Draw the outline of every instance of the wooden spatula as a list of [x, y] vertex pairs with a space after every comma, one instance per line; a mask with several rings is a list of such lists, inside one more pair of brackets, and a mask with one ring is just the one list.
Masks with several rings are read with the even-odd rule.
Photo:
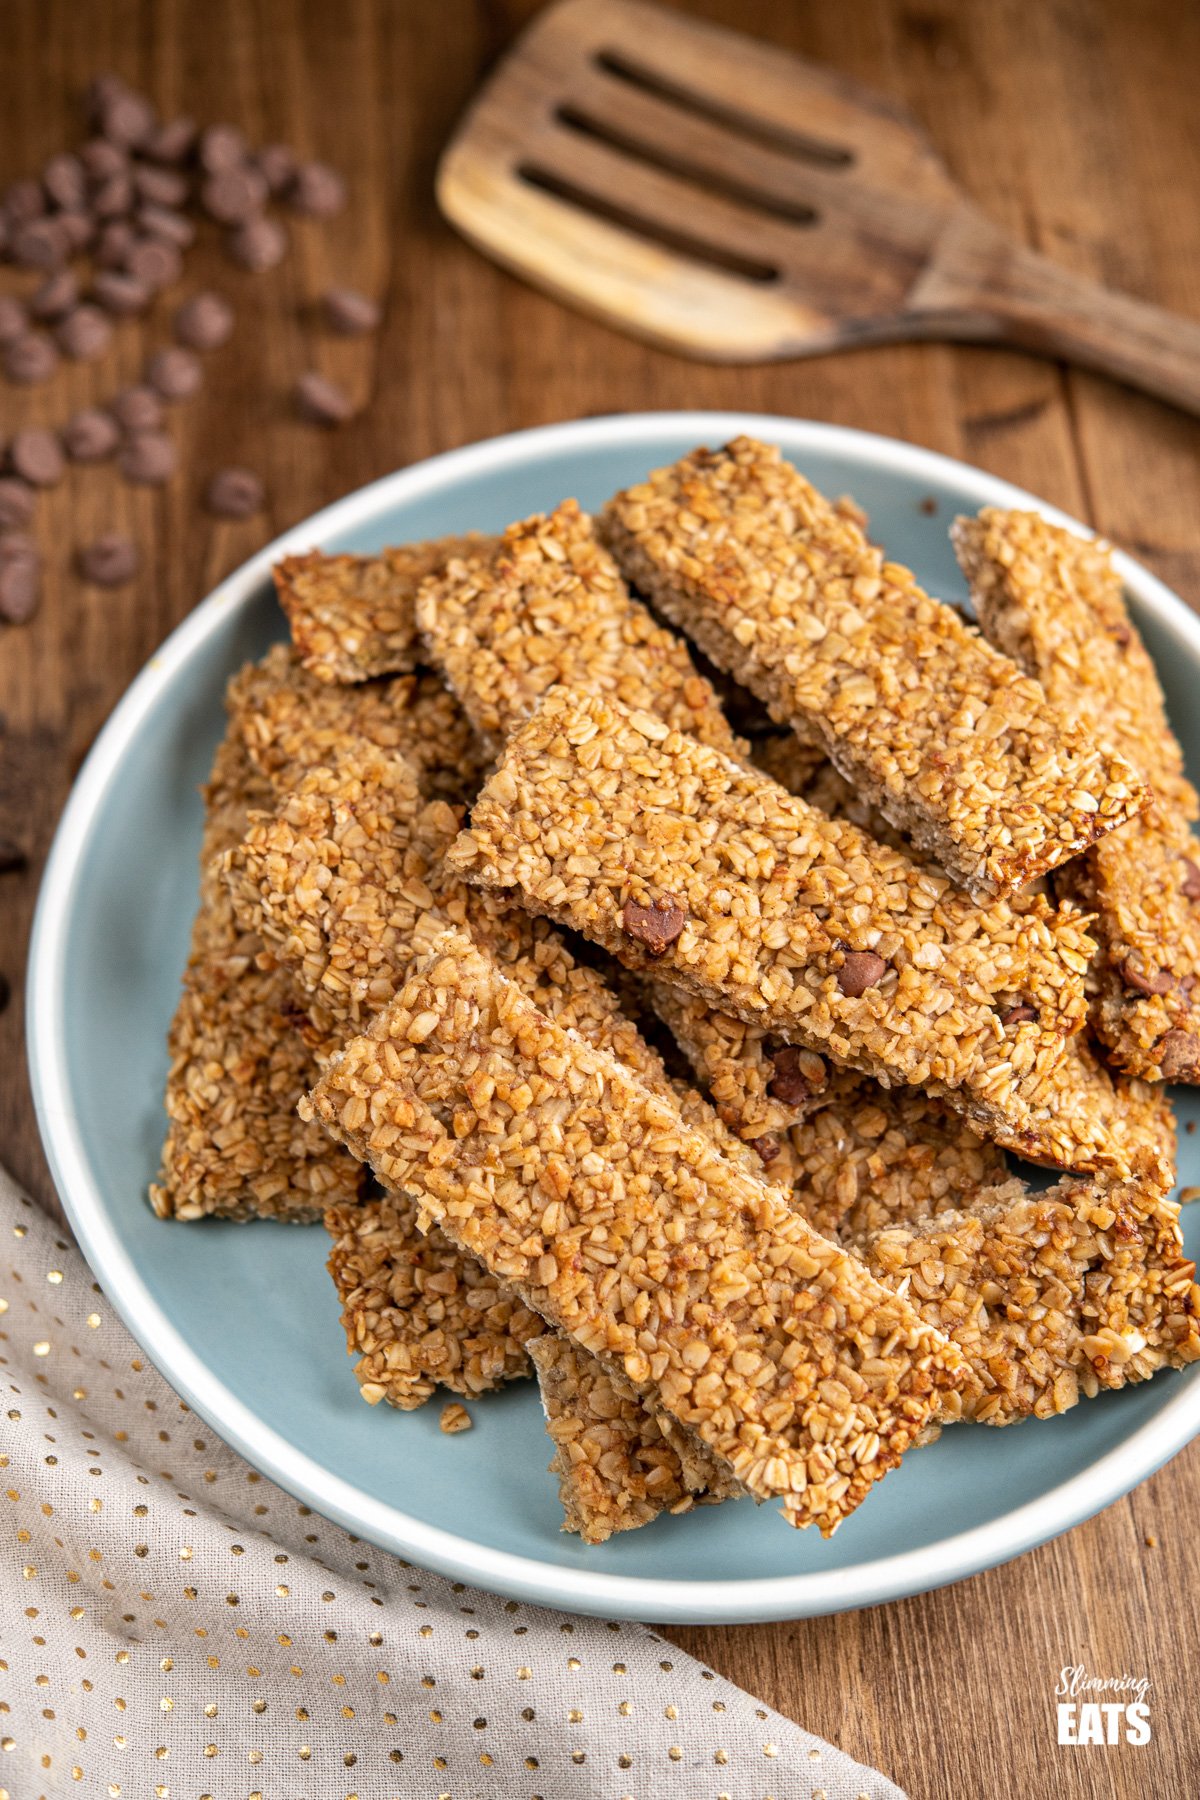
[[638, 0], [562, 0], [537, 18], [487, 82], [441, 160], [436, 190], [445, 215], [482, 250], [550, 292], [659, 345], [707, 359], [756, 362], [910, 337], [1003, 341], [1084, 363], [1200, 413], [1200, 325], [1103, 288], [1031, 253], [989, 223], [957, 187], [924, 134], [901, 108], [843, 77], [769, 46]]

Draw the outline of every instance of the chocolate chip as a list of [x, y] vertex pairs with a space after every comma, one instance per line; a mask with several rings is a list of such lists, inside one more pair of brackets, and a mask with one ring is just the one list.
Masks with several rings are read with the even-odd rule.
[[89, 179], [98, 184], [116, 175], [126, 173], [130, 163], [126, 153], [116, 145], [103, 138], [95, 138], [84, 144], [79, 153], [79, 159]]
[[106, 224], [100, 233], [94, 255], [97, 266], [103, 269], [121, 269], [135, 241], [135, 234], [130, 224], [124, 220], [113, 220]]
[[286, 197], [296, 212], [316, 217], [330, 216], [340, 211], [346, 203], [346, 188], [342, 177], [328, 165], [318, 161], [310, 161], [297, 167]]
[[240, 225], [261, 212], [269, 196], [268, 184], [262, 174], [250, 164], [242, 164], [216, 172], [206, 180], [201, 192], [201, 203], [208, 215], [219, 223], [230, 225]]
[[45, 192], [54, 205], [64, 210], [83, 210], [87, 199], [87, 180], [83, 165], [77, 156], [64, 152], [51, 157], [42, 170], [42, 184]]
[[58, 323], [55, 333], [57, 343], [65, 355], [73, 360], [89, 362], [103, 357], [111, 342], [113, 328], [110, 318], [99, 308], [88, 303], [77, 307]]
[[239, 165], [246, 160], [247, 144], [243, 134], [235, 127], [224, 124], [217, 124], [206, 129], [201, 136], [199, 143], [199, 159], [201, 167], [211, 175]]
[[98, 108], [97, 121], [103, 137], [123, 148], [136, 148], [150, 139], [156, 124], [155, 110], [148, 100], [127, 88], [111, 94]]
[[126, 434], [157, 430], [164, 422], [164, 412], [160, 396], [152, 389], [144, 384], [122, 390], [110, 403], [112, 413]]
[[1200, 901], [1200, 866], [1190, 858], [1184, 856], [1182, 859], [1186, 873], [1182, 886], [1182, 894], [1190, 901]]
[[841, 968], [837, 973], [837, 981], [842, 994], [848, 997], [857, 998], [880, 981], [886, 972], [888, 966], [882, 957], [871, 951], [847, 951]]
[[643, 945], [652, 957], [662, 956], [670, 945], [678, 939], [683, 931], [688, 917], [686, 909], [679, 901], [669, 896], [663, 896], [651, 904], [641, 904], [630, 898], [625, 902], [622, 912], [622, 926], [627, 935]]
[[324, 296], [324, 312], [330, 328], [342, 335], [356, 335], [377, 329], [380, 321], [380, 308], [372, 299], [354, 290], [339, 288], [330, 290]]
[[28, 858], [23, 849], [12, 839], [0, 837], [0, 875], [20, 872], [28, 866]]
[[142, 147], [144, 154], [159, 163], [178, 163], [186, 159], [196, 140], [197, 130], [194, 121], [186, 117], [177, 117], [158, 126], [149, 136]]
[[140, 207], [135, 217], [138, 228], [145, 236], [167, 242], [182, 250], [189, 248], [195, 241], [196, 233], [195, 227], [191, 220], [181, 213], [160, 205], [147, 203]]
[[58, 269], [67, 258], [69, 247], [59, 220], [52, 218], [41, 218], [22, 225], [13, 236], [11, 246], [12, 259], [22, 267], [47, 271]]
[[91, 201], [91, 210], [98, 219], [104, 220], [121, 218], [127, 216], [133, 205], [134, 194], [132, 182], [128, 174], [122, 171], [109, 177], [97, 186]]
[[775, 1133], [767, 1133], [748, 1141], [757, 1153], [764, 1166], [768, 1166], [777, 1159], [783, 1147], [779, 1138]]
[[226, 239], [226, 245], [230, 258], [239, 266], [253, 273], [263, 273], [277, 266], [286, 255], [288, 244], [286, 231], [278, 221], [260, 214], [229, 233]]
[[5, 372], [10, 381], [24, 385], [40, 384], [52, 377], [59, 365], [58, 353], [50, 339], [41, 333], [27, 332], [5, 346], [3, 360]]
[[286, 144], [274, 143], [262, 147], [254, 156], [254, 164], [266, 182], [271, 194], [278, 194], [284, 191], [294, 178], [297, 162], [294, 152]]
[[35, 504], [35, 493], [25, 482], [13, 477], [2, 477], [0, 481], [0, 533], [25, 527], [32, 520]]
[[73, 272], [64, 269], [48, 277], [34, 293], [29, 303], [30, 314], [42, 321], [57, 319], [78, 303], [78, 284]]
[[189, 194], [189, 183], [185, 175], [177, 170], [140, 164], [133, 171], [133, 180], [135, 191], [139, 199], [148, 203], [168, 208], [177, 208], [185, 203]]
[[175, 472], [177, 458], [174, 443], [164, 432], [145, 431], [138, 433], [129, 439], [121, 453], [120, 466], [122, 474], [128, 481], [142, 485], [161, 485], [168, 481]]
[[7, 346], [25, 334], [28, 329], [28, 316], [27, 309], [17, 298], [4, 294], [0, 299], [0, 347]]
[[25, 556], [7, 559], [0, 555], [0, 620], [16, 625], [26, 623], [36, 611], [40, 598], [40, 565], [37, 557]]
[[1149, 976], [1145, 975], [1135, 965], [1132, 959], [1127, 958], [1119, 967], [1119, 974], [1125, 985], [1145, 995], [1161, 995], [1170, 991], [1176, 984], [1174, 975], [1169, 970], [1160, 968]]
[[81, 547], [77, 553], [77, 564], [80, 574], [85, 580], [100, 586], [111, 587], [123, 585], [132, 579], [137, 572], [139, 561], [138, 549], [130, 539], [115, 533], [107, 533], [88, 545]]
[[1126, 650], [1133, 640], [1133, 632], [1131, 627], [1127, 622], [1119, 621], [1107, 627], [1108, 634], [1122, 652]]
[[159, 237], [136, 239], [125, 258], [125, 270], [127, 274], [142, 283], [152, 292], [176, 284], [182, 273], [182, 257], [176, 245]]
[[1004, 1026], [1013, 1025], [1035, 1020], [1038, 1016], [1036, 1008], [1026, 1002], [1018, 1002], [999, 1012], [1000, 1023]]
[[18, 432], [12, 440], [9, 449], [9, 459], [16, 474], [33, 487], [48, 487], [57, 485], [65, 473], [65, 457], [58, 435], [46, 428], [30, 427]]
[[144, 282], [127, 273], [117, 270], [104, 269], [93, 278], [92, 291], [95, 297], [107, 311], [117, 316], [128, 316], [143, 311], [149, 303], [151, 296], [150, 290]]
[[[794, 1046], [783, 1046], [773, 1052], [771, 1058], [775, 1072], [767, 1085], [768, 1094], [790, 1108], [800, 1106], [824, 1085], [824, 1066], [815, 1054], [803, 1052]], [[822, 1078], [812, 1081], [802, 1065], [808, 1065], [811, 1074], [815, 1074], [818, 1067]]]
[[217, 516], [233, 519], [244, 519], [261, 510], [265, 498], [263, 482], [252, 470], [231, 466], [214, 475], [206, 491], [205, 505]]
[[1200, 1037], [1180, 1027], [1174, 1027], [1159, 1042], [1161, 1076], [1165, 1080], [1193, 1080], [1200, 1069]]
[[188, 398], [197, 392], [203, 380], [201, 365], [197, 357], [189, 350], [175, 346], [170, 346], [156, 353], [147, 364], [146, 380], [165, 401], [178, 401]]
[[62, 438], [67, 455], [74, 461], [87, 463], [102, 460], [114, 453], [120, 441], [120, 433], [117, 423], [111, 415], [98, 409], [85, 409], [74, 414], [63, 429]]
[[204, 291], [195, 295], [180, 307], [174, 318], [174, 332], [177, 340], [182, 344], [196, 350], [209, 350], [221, 347], [231, 335], [234, 324], [234, 310], [223, 297], [214, 292]]

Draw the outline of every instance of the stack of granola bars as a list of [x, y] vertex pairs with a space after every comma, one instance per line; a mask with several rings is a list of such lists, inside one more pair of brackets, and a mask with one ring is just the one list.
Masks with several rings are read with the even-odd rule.
[[[536, 1374], [568, 1528], [594, 1543], [659, 1516], [750, 1494], [830, 1533], [902, 1456], [952, 1422], [1038, 1418], [1200, 1356], [1200, 1295], [1181, 1247], [1167, 1079], [1200, 1080], [1200, 852], [1190, 828], [1200, 809], [1106, 550], [1028, 515], [987, 512], [954, 528], [981, 630], [870, 543], [854, 506], [825, 499], [771, 447], [743, 439], [654, 473], [590, 518], [571, 500], [504, 532], [353, 556], [289, 557], [276, 574], [293, 641], [235, 675], [207, 799], [200, 910], [170, 1045], [169, 1130], [153, 1204], [163, 1218], [325, 1219], [331, 1275], [363, 1399], [410, 1409], [445, 1389], [464, 1400]], [[1060, 1173], [1047, 1190], [1013, 1170], [1009, 1153]]]

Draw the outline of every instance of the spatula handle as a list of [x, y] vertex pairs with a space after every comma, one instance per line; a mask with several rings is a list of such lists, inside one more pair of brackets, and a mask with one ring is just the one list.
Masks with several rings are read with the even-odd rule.
[[1200, 414], [1200, 323], [1106, 288], [1018, 245], [974, 213], [960, 214], [939, 244], [932, 266], [911, 299], [932, 330], [934, 315], [940, 313], [957, 336], [994, 338], [1094, 368], [1195, 414]]

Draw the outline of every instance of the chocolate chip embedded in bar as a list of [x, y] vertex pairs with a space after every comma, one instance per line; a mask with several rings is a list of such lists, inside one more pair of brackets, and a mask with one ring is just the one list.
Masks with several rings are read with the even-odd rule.
[[[942, 1094], [990, 1135], [1026, 1139], [1045, 1124], [1033, 1111], [1087, 1011], [1082, 982], [1092, 948], [1080, 915], [1033, 895], [976, 907], [946, 879], [787, 794], [777, 784], [645, 713], [632, 713], [617, 703], [556, 688], [511, 739], [448, 860], [472, 882], [519, 892], [524, 904], [582, 932], [631, 967], [652, 970], [725, 1012], [892, 1084], [922, 1085]], [[627, 902], [650, 907], [665, 897], [687, 914], [683, 930], [660, 954], [651, 955], [624, 922]], [[1018, 1000], [1035, 1008], [1036, 1018], [1003, 1026], [999, 1015]]]
[[613, 498], [599, 524], [628, 580], [767, 706], [773, 717], [821, 744], [855, 789], [977, 898], [1011, 893], [1075, 855], [1141, 810], [1149, 795], [1123, 756], [1103, 749], [1048, 702], [1039, 685], [981, 639], [956, 611], [923, 593], [909, 570], [887, 562], [854, 520], [837, 511], [773, 448], [742, 437], [720, 451], [699, 450]]
[[384, 1184], [410, 1192], [452, 1240], [515, 1288], [533, 1309], [611, 1365], [694, 1435], [758, 1498], [778, 1498], [789, 1521], [831, 1532], [900, 1457], [964, 1374], [957, 1351], [847, 1254], [817, 1235], [775, 1195], [690, 1128], [670, 1098], [652, 1093], [616, 1060], [551, 1021], [460, 935], [447, 933], [363, 1036], [350, 1042], [302, 1108], [371, 1164]]
[[1095, 917], [1093, 929], [1100, 947], [1099, 992], [1094, 1009], [1094, 1027], [1115, 1063], [1151, 1080], [1200, 1081], [1200, 842], [1189, 828], [1200, 812], [1197, 794], [1184, 776], [1182, 752], [1170, 728], [1158, 676], [1128, 613], [1121, 582], [1105, 546], [1048, 523], [1035, 514], [986, 509], [977, 519], [959, 519], [952, 534], [986, 634], [1041, 682], [1052, 700], [1086, 729], [1093, 729], [1131, 761], [1154, 790], [1151, 808], [1062, 871], [1061, 881]]
[[667, 722], [735, 755], [743, 748], [724, 717], [711, 684], [696, 670], [684, 641], [660, 625], [628, 591], [610, 555], [596, 539], [591, 519], [569, 500], [547, 516], [537, 515], [509, 528], [497, 549], [454, 561], [424, 585], [417, 599], [417, 618], [431, 655], [492, 753], [498, 753], [509, 731], [528, 715], [552, 684], [578, 685], [659, 714]]

